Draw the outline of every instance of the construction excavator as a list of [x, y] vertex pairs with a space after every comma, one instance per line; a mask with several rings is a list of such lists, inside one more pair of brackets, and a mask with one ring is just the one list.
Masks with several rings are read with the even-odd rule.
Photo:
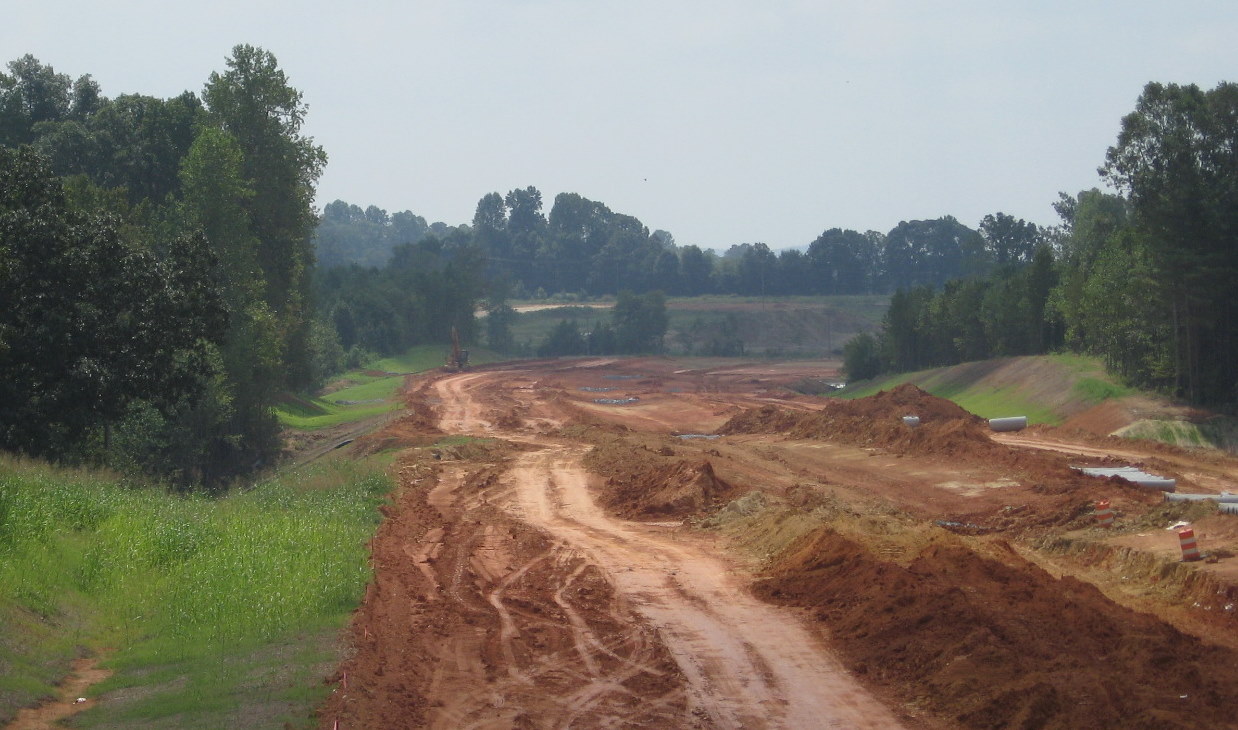
[[469, 357], [469, 351], [465, 349], [461, 349], [458, 331], [456, 327], [452, 325], [451, 334], [452, 346], [446, 362], [446, 369], [451, 372], [458, 372], [467, 369]]

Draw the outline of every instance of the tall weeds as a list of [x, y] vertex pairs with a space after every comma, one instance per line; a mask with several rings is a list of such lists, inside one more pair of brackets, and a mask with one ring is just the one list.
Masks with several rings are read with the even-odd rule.
[[243, 650], [336, 623], [355, 606], [369, 578], [366, 545], [380, 516], [376, 508], [392, 485], [378, 468], [341, 461], [303, 468], [296, 473], [220, 498], [173, 495], [157, 489], [129, 487], [109, 477], [10, 460], [0, 461], [0, 619], [8, 612], [34, 613], [55, 626], [70, 605], [87, 607], [80, 643], [112, 646], [115, 667], [191, 660]]

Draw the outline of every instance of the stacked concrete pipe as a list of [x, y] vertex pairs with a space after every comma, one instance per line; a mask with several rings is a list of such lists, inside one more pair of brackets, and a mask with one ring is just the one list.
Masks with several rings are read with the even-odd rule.
[[1201, 494], [1179, 493], [1170, 493], [1165, 495], [1165, 500], [1173, 502], [1214, 500], [1220, 503], [1238, 503], [1238, 494], [1223, 492], [1220, 494]]
[[1219, 494], [1197, 494], [1175, 493], [1165, 495], [1165, 501], [1178, 502], [1213, 500], [1218, 502], [1218, 509], [1220, 513], [1238, 514], [1238, 494], [1223, 492]]

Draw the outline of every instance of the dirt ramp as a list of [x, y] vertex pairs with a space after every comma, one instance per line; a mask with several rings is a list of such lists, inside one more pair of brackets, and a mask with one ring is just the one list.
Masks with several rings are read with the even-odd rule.
[[814, 609], [849, 667], [958, 728], [1150, 728], [1238, 727], [1231, 696], [1238, 683], [1238, 652], [1204, 644], [1151, 616], [1117, 606], [1091, 585], [1070, 578], [1056, 579], [999, 543], [989, 545], [1001, 559], [979, 554], [960, 538], [943, 534], [934, 537], [909, 560], [892, 562], [827, 527], [807, 534], [787, 550], [756, 586], [757, 594], [775, 602]]

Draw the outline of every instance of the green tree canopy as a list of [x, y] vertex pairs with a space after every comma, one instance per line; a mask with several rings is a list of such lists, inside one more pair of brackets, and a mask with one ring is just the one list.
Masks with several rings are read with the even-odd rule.
[[1230, 290], [1238, 274], [1238, 84], [1222, 83], [1209, 92], [1192, 85], [1150, 83], [1144, 88], [1134, 111], [1123, 119], [1118, 141], [1108, 152], [1101, 173], [1129, 197], [1136, 222], [1164, 293], [1163, 302], [1172, 322], [1175, 389], [1192, 400], [1231, 401], [1238, 397], [1238, 382], [1232, 365], [1238, 354], [1238, 306]]
[[47, 161], [28, 148], [12, 152], [0, 147], [0, 343], [0, 446], [55, 458], [84, 449], [92, 435], [120, 419], [130, 403], [142, 399], [167, 412], [184, 399], [198, 397], [203, 377], [212, 371], [209, 350], [222, 339], [227, 320], [221, 298], [207, 274], [214, 262], [202, 238], [176, 238], [161, 246], [161, 255], [124, 244], [111, 219], [77, 213], [69, 208], [61, 183], [53, 176]]

